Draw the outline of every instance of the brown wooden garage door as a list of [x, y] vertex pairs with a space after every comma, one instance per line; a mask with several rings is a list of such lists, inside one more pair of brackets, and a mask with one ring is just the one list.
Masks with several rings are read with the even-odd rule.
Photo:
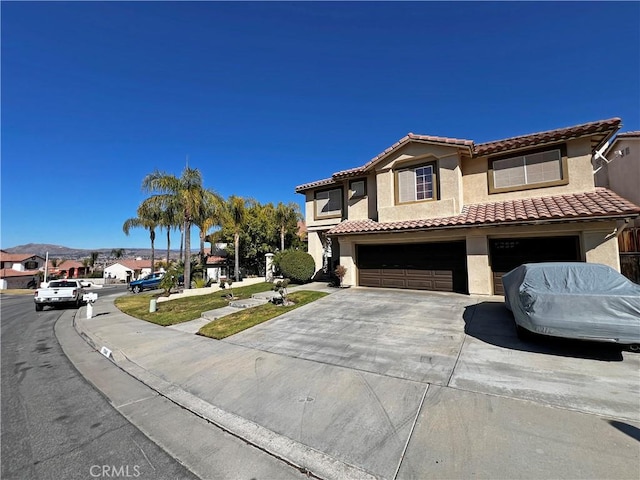
[[453, 292], [453, 272], [450, 270], [425, 270], [403, 269], [360, 269], [360, 286], [400, 288], [425, 290]]
[[361, 286], [413, 289], [467, 293], [466, 251], [464, 242], [439, 242], [435, 243], [395, 245], [360, 245], [357, 249], [357, 262], [359, 274], [358, 282]]
[[563, 237], [524, 238], [490, 239], [490, 252], [493, 280], [494, 294], [499, 295], [505, 295], [502, 283], [502, 276], [514, 268], [525, 263], [553, 262], [564, 261], [581, 261], [578, 236], [565, 236]]

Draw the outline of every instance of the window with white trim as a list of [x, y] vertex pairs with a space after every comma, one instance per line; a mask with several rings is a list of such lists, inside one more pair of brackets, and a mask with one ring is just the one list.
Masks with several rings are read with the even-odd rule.
[[335, 189], [315, 193], [315, 208], [316, 217], [333, 217], [342, 215], [342, 189]]
[[493, 185], [494, 189], [508, 188], [559, 181], [563, 179], [562, 174], [562, 155], [560, 150], [552, 150], [541, 152], [504, 159], [494, 160], [492, 164], [493, 180]]
[[399, 170], [397, 173], [397, 189], [398, 187], [397, 197], [398, 203], [414, 202], [424, 200], [434, 200], [436, 197], [436, 181], [435, 168], [434, 164], [426, 164]]

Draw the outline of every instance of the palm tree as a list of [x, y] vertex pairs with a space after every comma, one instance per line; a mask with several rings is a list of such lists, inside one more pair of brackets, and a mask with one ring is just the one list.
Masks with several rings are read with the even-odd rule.
[[285, 247], [285, 236], [288, 228], [294, 223], [297, 228], [297, 222], [302, 219], [298, 204], [291, 202], [285, 206], [282, 202], [279, 202], [275, 210], [275, 220], [280, 232], [281, 247], [281, 251], [284, 251]]
[[185, 167], [180, 178], [157, 170], [144, 178], [142, 188], [148, 192], [157, 192], [147, 200], [164, 210], [173, 206], [177, 207], [184, 227], [185, 245], [185, 270], [184, 274], [185, 280], [185, 288], [191, 288], [190, 236], [191, 226], [196, 218], [203, 200], [202, 176], [199, 170]]
[[[179, 209], [175, 204], [165, 205], [161, 212], [160, 221], [160, 228], [166, 230], [167, 244], [167, 269], [171, 261], [170, 257], [171, 245], [171, 230], [175, 228], [179, 228], [182, 223]], [[179, 261], [182, 257], [182, 251], [180, 254]], [[182, 238], [181, 243], [182, 245]]]
[[90, 267], [92, 272], [94, 271], [94, 267], [97, 260], [100, 254], [100, 252], [94, 251], [90, 253], [89, 262]]
[[134, 228], [142, 228], [149, 230], [151, 246], [151, 272], [153, 273], [155, 266], [155, 239], [156, 235], [155, 230], [158, 227], [161, 214], [160, 210], [155, 208], [155, 205], [151, 204], [147, 199], [141, 203], [137, 210], [137, 217], [130, 218], [125, 221], [123, 225], [123, 232], [128, 236], [131, 229]]
[[83, 258], [81, 262], [83, 266], [84, 270], [84, 274], [82, 275], [86, 276], [87, 274], [88, 268], [90, 265], [91, 259], [89, 258]]
[[226, 219], [234, 233], [235, 269], [235, 280], [240, 282], [239, 257], [239, 246], [240, 234], [244, 225], [245, 221], [246, 202], [243, 198], [232, 195], [228, 199], [227, 204]]
[[206, 188], [203, 192], [203, 200], [194, 222], [199, 229], [200, 249], [200, 257], [203, 267], [205, 263], [204, 245], [208, 236], [209, 230], [215, 226], [220, 225], [223, 212], [223, 208], [224, 200], [216, 193]]

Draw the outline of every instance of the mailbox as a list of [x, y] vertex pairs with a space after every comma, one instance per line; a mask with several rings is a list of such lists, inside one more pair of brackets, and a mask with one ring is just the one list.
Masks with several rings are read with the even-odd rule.
[[96, 302], [98, 297], [97, 293], [91, 292], [93, 293], [87, 293], [83, 295], [83, 301], [87, 303], [92, 303]]

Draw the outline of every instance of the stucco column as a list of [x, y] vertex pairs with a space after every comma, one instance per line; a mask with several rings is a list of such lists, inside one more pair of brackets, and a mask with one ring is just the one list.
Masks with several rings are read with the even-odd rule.
[[608, 265], [620, 273], [620, 261], [618, 245], [618, 240], [616, 234], [616, 224], [612, 222], [608, 230], [590, 231], [583, 232], [581, 237], [582, 247], [585, 257], [585, 261], [591, 263], [598, 263]]
[[272, 253], [269, 253], [265, 254], [265, 281], [268, 282], [273, 282], [274, 277], [273, 266], [273, 260], [274, 254]]
[[487, 235], [469, 234], [466, 238], [468, 282], [469, 294], [476, 295], [493, 295], [492, 275], [489, 260], [489, 249]]
[[339, 238], [340, 254], [340, 265], [344, 266], [347, 270], [346, 274], [343, 280], [343, 286], [355, 286], [356, 284], [357, 275], [355, 261], [355, 247], [353, 243], [347, 239]]
[[317, 272], [321, 270], [323, 266], [323, 253], [324, 249], [322, 243], [320, 232], [316, 231], [308, 231], [308, 235], [307, 250], [309, 254], [313, 257], [315, 264], [315, 271]]

